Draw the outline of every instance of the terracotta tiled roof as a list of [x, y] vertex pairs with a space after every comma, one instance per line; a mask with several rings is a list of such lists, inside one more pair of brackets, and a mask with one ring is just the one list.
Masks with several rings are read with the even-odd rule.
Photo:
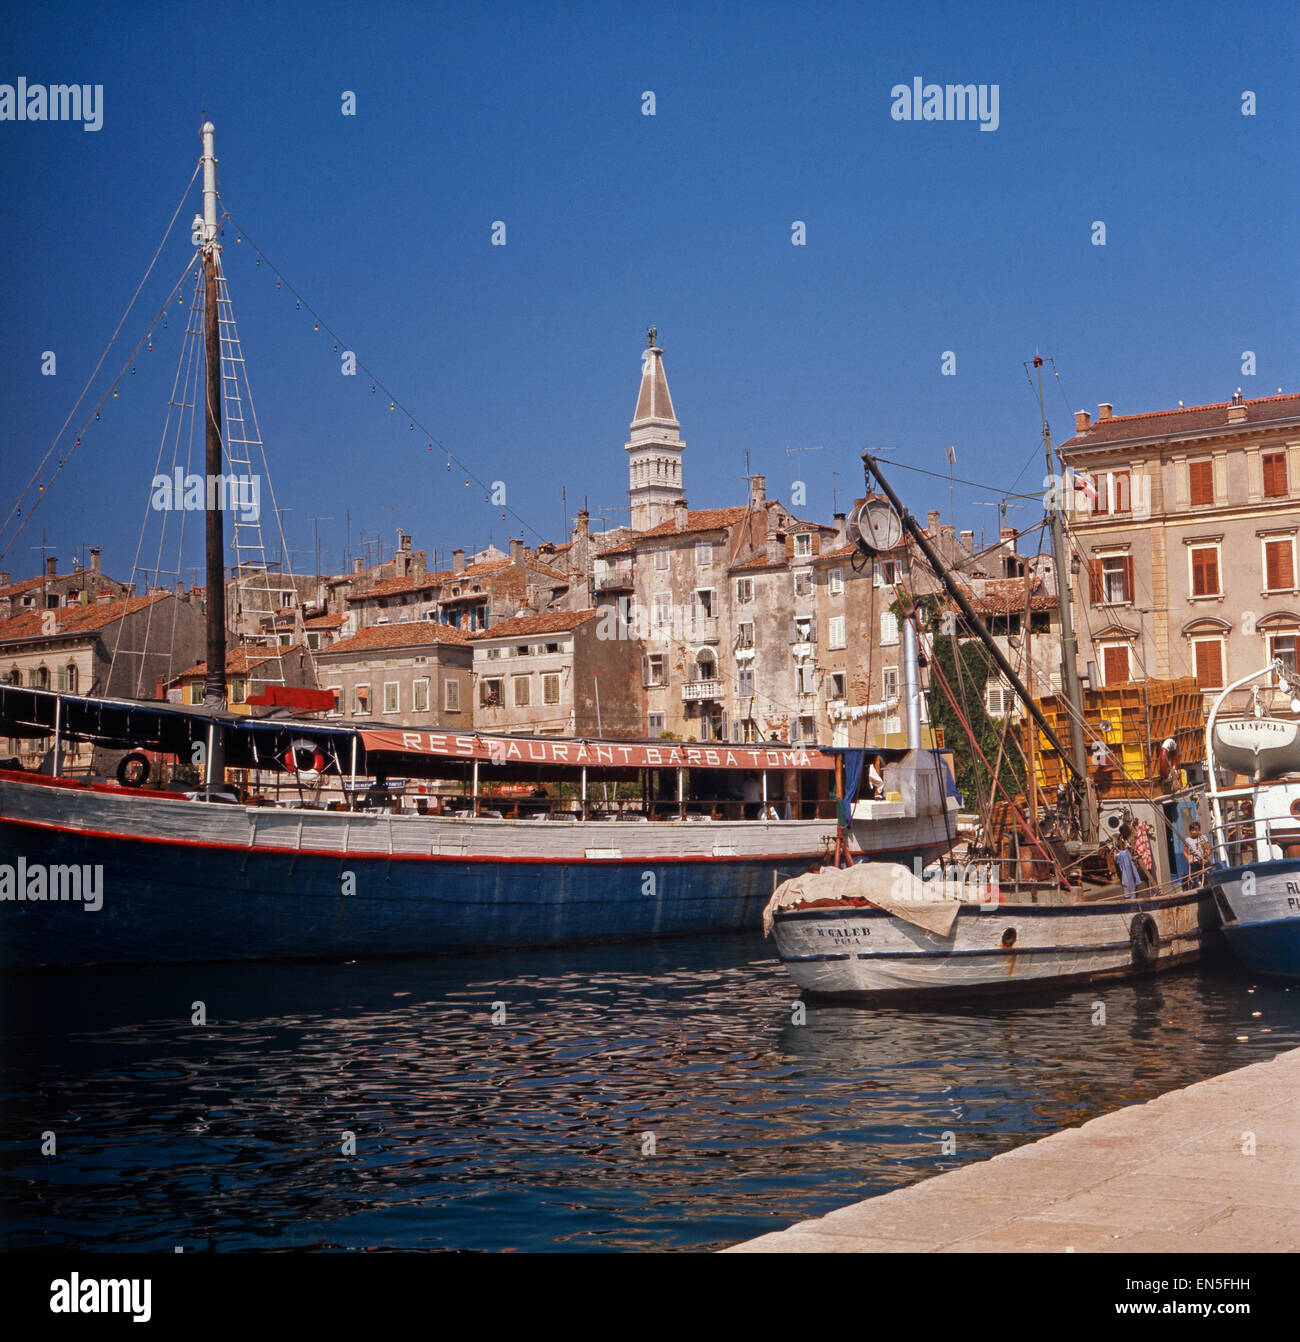
[[1094, 421], [1087, 431], [1078, 433], [1060, 446], [1062, 451], [1073, 448], [1078, 450], [1159, 436], [1172, 437], [1214, 429], [1231, 430], [1256, 429], [1270, 423], [1300, 419], [1300, 392], [1246, 400], [1241, 403], [1246, 411], [1245, 419], [1230, 423], [1227, 415], [1233, 403], [1228, 401], [1206, 405], [1132, 414]]
[[418, 620], [392, 624], [371, 626], [350, 637], [316, 652], [317, 659], [328, 658], [340, 653], [393, 648], [428, 646], [439, 643], [465, 645], [469, 639], [464, 632], [453, 626], [426, 620]]
[[754, 558], [738, 563], [729, 566], [729, 572], [733, 573], [764, 570], [776, 570], [785, 569], [787, 565], [784, 559], [774, 562], [763, 559]]
[[305, 619], [304, 624], [306, 629], [311, 630], [328, 629], [341, 627], [346, 623], [347, 617], [341, 614], [328, 614]]
[[346, 599], [350, 602], [358, 602], [374, 597], [431, 589], [439, 584], [440, 579], [438, 575], [429, 574], [422, 578], [405, 577], [389, 579], [378, 582], [360, 591], [349, 593]]
[[814, 563], [835, 559], [844, 559], [853, 556], [856, 552], [856, 547], [852, 544], [846, 544], [835, 549], [824, 552], [814, 557]]
[[[964, 589], [973, 608], [981, 615], [1004, 615], [1023, 614], [1025, 610], [1025, 578], [989, 580], [984, 583], [984, 595], [978, 595], [970, 586]], [[1059, 604], [1057, 596], [1048, 592], [1036, 582], [1029, 603], [1031, 613], [1056, 610]]]
[[44, 633], [43, 616], [47, 613], [39, 610], [24, 613], [0, 622], [0, 643], [65, 635], [94, 632], [127, 615], [170, 597], [172, 593], [156, 593], [150, 595], [118, 599], [82, 605], [78, 603], [57, 608], [58, 627], [54, 635]]
[[688, 511], [686, 528], [679, 531], [674, 517], [644, 531], [638, 532], [632, 540], [603, 551], [604, 556], [634, 552], [637, 543], [648, 539], [719, 530], [741, 521], [750, 510], [747, 506], [729, 507]]
[[12, 597], [33, 589], [41, 587], [45, 581], [42, 577], [38, 577], [22, 580], [4, 587], [0, 587], [0, 598]]
[[579, 611], [561, 611], [513, 617], [470, 635], [471, 641], [521, 636], [544, 633], [570, 631], [597, 617], [598, 612], [594, 610]]
[[[244, 675], [256, 667], [300, 651], [299, 644], [277, 650], [257, 645], [242, 645], [227, 651], [226, 660], [226, 675]], [[205, 660], [178, 673], [171, 682], [206, 675], [207, 665]]]

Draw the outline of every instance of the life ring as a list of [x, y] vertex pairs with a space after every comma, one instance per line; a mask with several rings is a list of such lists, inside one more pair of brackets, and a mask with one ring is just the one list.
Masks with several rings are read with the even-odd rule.
[[149, 779], [151, 765], [148, 756], [140, 751], [134, 751], [123, 755], [116, 768], [116, 779], [122, 787], [134, 788], [142, 787]]
[[326, 765], [326, 757], [320, 747], [313, 741], [303, 738], [292, 741], [282, 760], [285, 770], [303, 782], [314, 782], [319, 778]]
[[1159, 948], [1159, 933], [1154, 919], [1149, 914], [1136, 914], [1130, 923], [1130, 936], [1132, 963], [1139, 968], [1153, 966], [1157, 960]]

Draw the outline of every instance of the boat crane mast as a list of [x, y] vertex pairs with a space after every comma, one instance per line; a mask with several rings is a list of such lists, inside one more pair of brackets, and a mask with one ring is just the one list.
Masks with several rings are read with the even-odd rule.
[[1080, 769], [1062, 743], [958, 584], [952, 579], [947, 566], [882, 474], [877, 460], [870, 452], [863, 452], [862, 457], [867, 474], [868, 489], [873, 475], [898, 517], [905, 532], [912, 538], [975, 632], [987, 648], [995, 663], [1025, 704], [1027, 711], [1083, 788], [1087, 787], [1086, 768]]

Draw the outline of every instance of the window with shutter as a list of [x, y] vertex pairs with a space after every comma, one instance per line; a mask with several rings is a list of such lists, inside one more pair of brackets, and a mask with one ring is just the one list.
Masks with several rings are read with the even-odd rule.
[[1286, 451], [1264, 453], [1262, 458], [1263, 472], [1263, 491], [1266, 498], [1287, 497], [1289, 488]]
[[1216, 638], [1195, 641], [1193, 645], [1195, 679], [1202, 690], [1222, 688], [1224, 684], [1223, 669], [1223, 641]]
[[1193, 597], [1216, 596], [1221, 594], [1219, 574], [1219, 549], [1217, 545], [1190, 547], [1191, 575], [1192, 579], [1191, 588]]
[[1213, 463], [1210, 459], [1189, 463], [1189, 485], [1191, 506], [1208, 506], [1214, 504], [1214, 494]]
[[1265, 586], [1268, 591], [1290, 591], [1295, 587], [1294, 541], [1291, 537], [1279, 539], [1264, 540], [1265, 570]]
[[1102, 647], [1104, 685], [1109, 686], [1126, 683], [1130, 680], [1130, 651], [1128, 645], [1110, 645]]

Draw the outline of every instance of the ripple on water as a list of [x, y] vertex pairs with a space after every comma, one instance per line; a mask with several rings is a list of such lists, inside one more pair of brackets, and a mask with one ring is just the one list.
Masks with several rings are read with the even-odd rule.
[[[1213, 970], [1029, 1001], [906, 1011], [808, 1006], [805, 1024], [792, 1024], [794, 988], [758, 938], [720, 937], [664, 943], [352, 965], [173, 967], [28, 976], [4, 985], [11, 1040], [0, 1076], [7, 1116], [3, 1146], [4, 1244], [10, 1248], [281, 1248], [679, 1249], [718, 1247], [1018, 1145], [1059, 1128], [1300, 1044], [1300, 993]], [[54, 1131], [58, 1154], [41, 1158], [33, 1134]], [[194, 999], [207, 1003], [208, 1025], [189, 1023]]]

